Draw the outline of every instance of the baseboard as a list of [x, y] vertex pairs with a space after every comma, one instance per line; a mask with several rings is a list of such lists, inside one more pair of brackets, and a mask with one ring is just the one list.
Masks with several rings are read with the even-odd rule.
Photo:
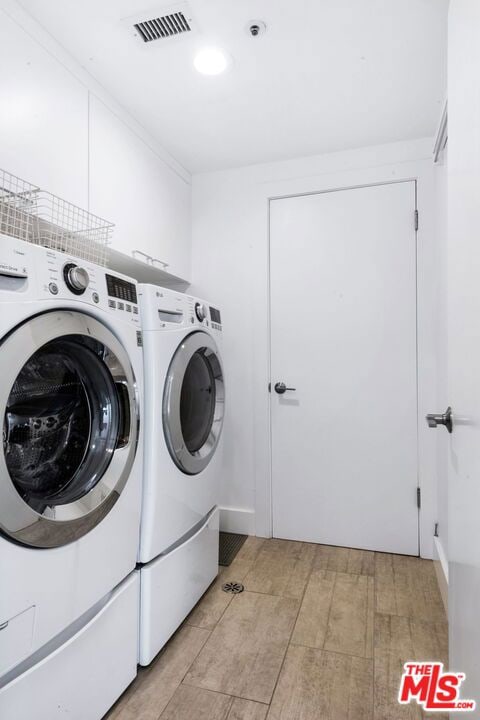
[[220, 530], [226, 532], [238, 533], [240, 534], [255, 535], [255, 514], [253, 510], [237, 508], [221, 507], [220, 510]]
[[446, 554], [440, 539], [439, 537], [434, 537], [434, 558], [433, 560], [440, 591], [447, 615], [448, 615], [448, 586], [449, 582], [448, 571], [448, 562]]

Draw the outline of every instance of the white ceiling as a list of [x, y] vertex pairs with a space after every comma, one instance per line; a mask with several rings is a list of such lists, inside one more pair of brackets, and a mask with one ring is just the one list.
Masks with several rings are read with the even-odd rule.
[[[23, 7], [31, 13], [146, 127], [177, 160], [192, 173], [434, 135], [445, 93], [446, 31], [448, 0], [190, 0], [189, 6], [199, 31], [177, 38], [161, 40], [146, 47], [131, 34], [121, 19], [145, 11], [146, 16], [176, 7], [167, 1], [152, 7], [151, 0], [22, 0]], [[197, 49], [207, 44], [220, 44], [234, 60], [226, 74], [214, 77], [201, 76], [193, 69], [192, 60]], [[264, 36], [253, 40], [245, 30], [252, 19], [263, 19], [269, 28]]]

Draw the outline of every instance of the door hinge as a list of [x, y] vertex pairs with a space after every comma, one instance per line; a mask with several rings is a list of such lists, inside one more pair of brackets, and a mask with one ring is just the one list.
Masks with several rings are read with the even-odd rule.
[[437, 521], [434, 525], [434, 537], [439, 537], [439, 524]]
[[419, 211], [415, 209], [414, 218], [415, 231], [418, 231], [419, 227]]
[[421, 488], [419, 487], [417, 487], [417, 508], [420, 509], [421, 507]]

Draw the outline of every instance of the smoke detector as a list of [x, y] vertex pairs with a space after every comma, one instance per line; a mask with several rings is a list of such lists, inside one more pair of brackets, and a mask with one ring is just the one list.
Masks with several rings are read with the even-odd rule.
[[266, 33], [267, 27], [265, 22], [260, 20], [252, 20], [247, 26], [247, 30], [248, 34], [254, 38], [258, 37]]

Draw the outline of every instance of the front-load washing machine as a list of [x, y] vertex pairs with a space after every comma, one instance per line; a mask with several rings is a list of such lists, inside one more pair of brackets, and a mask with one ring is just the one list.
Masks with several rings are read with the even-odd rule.
[[192, 296], [150, 285], [139, 285], [144, 344], [145, 422], [144, 483], [139, 561], [141, 565], [140, 664], [148, 665], [199, 599], [218, 573], [218, 496], [221, 467], [221, 437], [224, 415], [225, 390], [221, 351], [222, 321], [219, 309]]
[[3, 447], [0, 453], [0, 717], [4, 720], [48, 720], [68, 716], [80, 720], [99, 720], [136, 674], [137, 657], [138, 575], [135, 571], [140, 523], [142, 466], [140, 404], [144, 376], [136, 282], [89, 263], [79, 262], [65, 254], [0, 235], [0, 409], [3, 425]]

